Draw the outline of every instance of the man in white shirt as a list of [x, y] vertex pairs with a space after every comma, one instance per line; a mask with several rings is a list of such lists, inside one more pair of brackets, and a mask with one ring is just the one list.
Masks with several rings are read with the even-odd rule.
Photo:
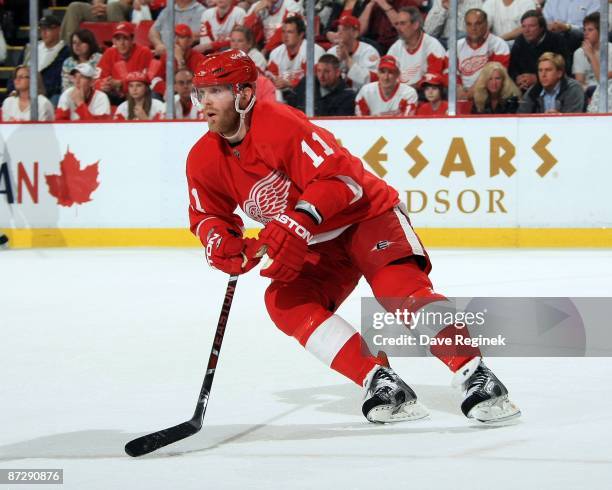
[[[592, 86], [591, 91], [599, 84], [600, 71], [600, 12], [595, 12], [586, 16], [583, 21], [584, 31], [584, 39], [580, 48], [574, 52], [572, 71], [576, 80], [582, 85], [585, 90]], [[612, 78], [612, 43], [608, 43], [608, 74], [607, 78]]]
[[[305, 74], [307, 55], [306, 57], [305, 26], [304, 20], [299, 16], [291, 16], [283, 21], [282, 30], [282, 34], [283, 44], [274, 49], [270, 54], [267, 70], [267, 75], [273, 82], [276, 88], [280, 91], [296, 87]], [[325, 52], [321, 47], [315, 44], [315, 64]]]
[[203, 119], [203, 113], [194, 106], [191, 98], [191, 94], [193, 86], [193, 73], [188, 69], [184, 68], [178, 70], [175, 75], [175, 119], [189, 119], [194, 120], [199, 119]]
[[483, 67], [490, 61], [500, 62], [504, 67], [509, 68], [510, 52], [508, 45], [505, 41], [489, 32], [487, 15], [482, 9], [472, 9], [465, 14], [466, 38], [459, 40], [457, 44], [457, 53], [458, 61], [457, 65], [458, 73], [461, 79], [461, 83], [457, 90], [458, 99], [472, 99], [472, 89]]
[[215, 52], [230, 46], [230, 34], [234, 26], [242, 24], [247, 13], [242, 8], [235, 6], [233, 0], [216, 0], [216, 6], [208, 9], [204, 11], [201, 18], [200, 39], [199, 44], [194, 47], [195, 50], [201, 52]]
[[336, 56], [340, 61], [340, 68], [346, 79], [348, 86], [357, 91], [366, 83], [373, 81], [380, 56], [377, 50], [369, 44], [359, 41], [360, 25], [360, 21], [356, 17], [348, 15], [341, 18], [338, 23], [338, 43], [329, 49], [328, 53]]
[[434, 73], [443, 76], [448, 60], [446, 52], [438, 40], [424, 32], [422, 28], [423, 23], [421, 13], [415, 7], [405, 7], [398, 9], [396, 27], [400, 38], [390, 47], [388, 54], [394, 56], [398, 61], [401, 72], [401, 81], [417, 87], [422, 80], [426, 73]]
[[415, 114], [418, 98], [416, 90], [409, 85], [400, 82], [400, 70], [396, 59], [390, 55], [386, 55], [380, 58], [378, 69], [378, 81], [364, 85], [357, 95], [355, 103], [355, 113], [359, 116], [410, 116]]
[[61, 96], [59, 100], [56, 112], [56, 120], [97, 120], [110, 118], [110, 103], [107, 95], [103, 92], [95, 89], [95, 78], [97, 74], [96, 69], [92, 67], [89, 63], [80, 63], [72, 70], [71, 75], [75, 75], [75, 85], [66, 90]]

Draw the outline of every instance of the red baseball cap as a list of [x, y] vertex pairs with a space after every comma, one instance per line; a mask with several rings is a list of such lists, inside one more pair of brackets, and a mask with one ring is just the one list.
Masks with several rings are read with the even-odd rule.
[[378, 70], [387, 69], [394, 71], [398, 73], [400, 72], [400, 70], [395, 57], [391, 55], [385, 55], [380, 58], [380, 61], [378, 66]]
[[191, 29], [190, 28], [187, 24], [177, 24], [175, 27], [175, 34], [176, 36], [185, 37], [192, 37], [193, 34]]
[[337, 23], [338, 26], [351, 27], [357, 30], [360, 30], [360, 23], [359, 19], [351, 15], [347, 15], [340, 18]]
[[148, 84], [148, 80], [146, 74], [142, 71], [135, 71], [127, 74], [125, 81], [126, 83], [133, 82], [140, 82], [146, 84]]
[[112, 37], [119, 36], [133, 37], [135, 32], [134, 25], [130, 22], [121, 22], [116, 25], [112, 35]]
[[419, 83], [419, 87], [423, 87], [424, 85], [428, 85], [437, 86], [441, 87], [445, 85], [445, 83], [441, 75], [434, 73], [426, 73], [423, 78]]

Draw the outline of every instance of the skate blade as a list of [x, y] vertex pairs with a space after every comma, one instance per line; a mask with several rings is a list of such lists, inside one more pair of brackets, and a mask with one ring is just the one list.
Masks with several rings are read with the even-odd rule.
[[487, 425], [506, 424], [517, 419], [521, 416], [521, 411], [513, 402], [509, 400], [508, 395], [483, 402], [473, 407], [469, 413], [467, 418], [473, 418], [478, 421]]
[[381, 405], [370, 410], [367, 416], [368, 421], [375, 423], [392, 423], [397, 422], [418, 420], [427, 417], [429, 413], [425, 406], [417, 401], [410, 401], [404, 403], [397, 407], [390, 405]]

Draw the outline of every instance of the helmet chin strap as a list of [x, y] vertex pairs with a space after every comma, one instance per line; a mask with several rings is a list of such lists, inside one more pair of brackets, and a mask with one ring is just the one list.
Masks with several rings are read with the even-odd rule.
[[245, 125], [245, 119], [247, 114], [251, 110], [255, 103], [256, 99], [254, 92], [249, 103], [245, 109], [240, 109], [240, 95], [241, 91], [236, 93], [234, 105], [236, 112], [240, 115], [239, 126], [236, 132], [232, 136], [227, 136], [222, 133], [220, 133], [222, 137], [230, 141], [234, 139], [238, 136]]

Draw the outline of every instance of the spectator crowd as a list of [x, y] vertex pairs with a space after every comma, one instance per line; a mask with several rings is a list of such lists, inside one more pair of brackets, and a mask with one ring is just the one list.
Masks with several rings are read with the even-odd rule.
[[[170, 55], [174, 62], [173, 94], [177, 119], [205, 119], [191, 104], [192, 77], [204, 55], [235, 47], [246, 52], [260, 70], [256, 93], [258, 100], [272, 100], [305, 110], [306, 29], [303, 0], [175, 0], [174, 50], [166, 52], [168, 10], [165, 0], [94, 0], [69, 2], [62, 18], [47, 14], [39, 20], [40, 38], [37, 47], [26, 46], [9, 82], [8, 94], [2, 105], [2, 121], [30, 120], [30, 73], [28, 67], [32, 49], [38, 50], [38, 111], [40, 120], [156, 120], [165, 118], [167, 92], [166, 61]], [[600, 69], [600, 0], [458, 0], [457, 95], [459, 113], [489, 114], [598, 112]], [[315, 116], [385, 116], [444, 115], [448, 112], [447, 94], [449, 82], [449, 0], [320, 0], [316, 1], [314, 106]], [[108, 40], [102, 39], [94, 26], [105, 23], [112, 27]], [[608, 44], [608, 78], [612, 78], [612, 44]], [[4, 38], [0, 30], [0, 63], [2, 59]], [[612, 84], [605, 88], [612, 97]]]

